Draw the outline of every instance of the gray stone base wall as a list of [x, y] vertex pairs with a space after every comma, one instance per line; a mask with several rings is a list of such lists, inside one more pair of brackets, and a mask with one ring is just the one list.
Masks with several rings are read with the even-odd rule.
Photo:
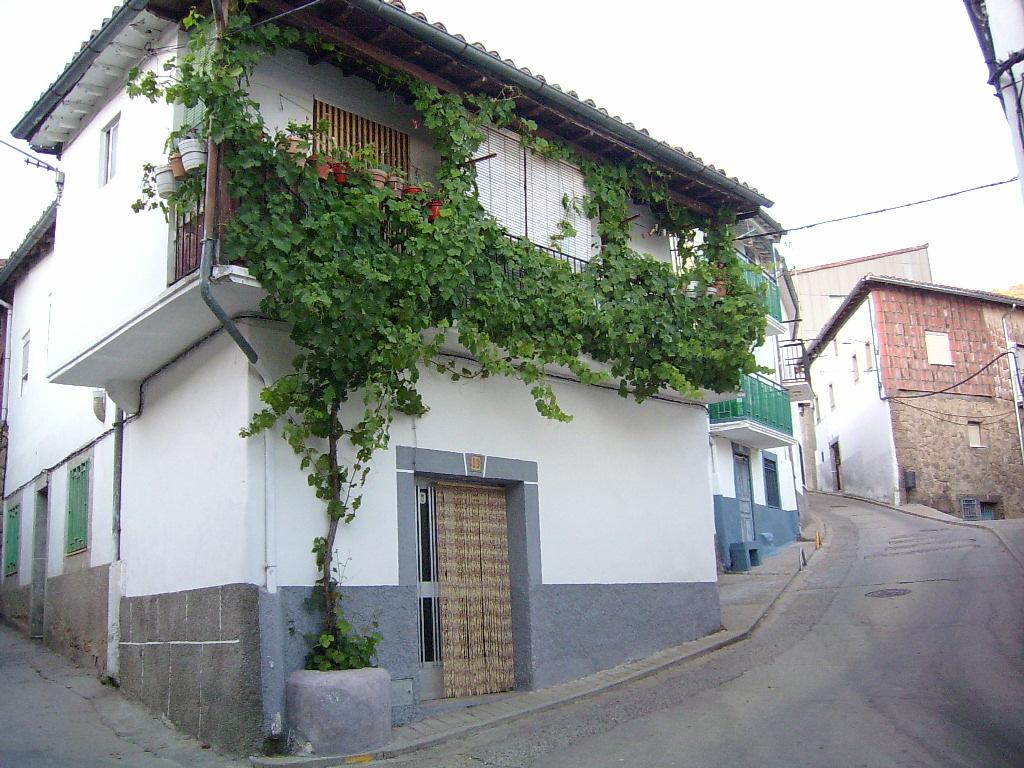
[[603, 585], [549, 584], [532, 587], [530, 597], [529, 649], [516, 648], [517, 680], [529, 681], [528, 687], [539, 688], [581, 677], [717, 631], [722, 626], [717, 583], [697, 583], [607, 584]]
[[261, 699], [260, 648], [258, 617], [258, 587], [246, 583], [154, 595], [121, 598], [120, 686], [123, 691], [201, 741], [235, 754], [251, 754], [263, 749], [264, 733]]
[[[893, 401], [891, 412], [899, 472], [900, 498], [907, 503], [923, 504], [954, 515], [961, 515], [961, 500], [968, 498], [996, 504], [997, 512], [1008, 518], [1024, 516], [1024, 474], [1013, 401], [1006, 399], [943, 394], [928, 397], [928, 405], [932, 411], [958, 414], [960, 418], [940, 419]], [[982, 448], [969, 445], [966, 423], [968, 419], [981, 421]], [[908, 490], [905, 483], [907, 469], [916, 473], [916, 487]]]
[[7, 577], [0, 587], [0, 619], [26, 633], [29, 631], [29, 616], [31, 597], [31, 585], [19, 586], [17, 582], [17, 575]]
[[[419, 718], [419, 640], [417, 590], [416, 586], [364, 586], [342, 588], [342, 606], [348, 619], [357, 630], [371, 629], [374, 622], [384, 638], [378, 647], [378, 665], [388, 670], [393, 680], [412, 687], [412, 698], [406, 701], [393, 697], [393, 723], [399, 725]], [[267, 720], [272, 722], [275, 712], [284, 712], [284, 682], [290, 672], [303, 669], [310, 645], [306, 635], [319, 632], [322, 627], [322, 612], [319, 607], [306, 605], [313, 590], [308, 587], [282, 587], [274, 594], [261, 593], [261, 623], [268, 627], [277, 622], [283, 631], [283, 641], [278, 652], [282, 662], [274, 666], [282, 671], [282, 675], [274, 675], [265, 669], [264, 695], [267, 708]]]
[[47, 645], [81, 666], [102, 674], [107, 668], [108, 608], [108, 588], [110, 565], [106, 564], [53, 577], [47, 579], [44, 604], [43, 637]]
[[[754, 504], [753, 511], [755, 536], [762, 546], [766, 545], [766, 538], [761, 535], [767, 533], [771, 535], [772, 546], [776, 547], [796, 541], [800, 534], [800, 515], [798, 510], [787, 510]], [[731, 559], [729, 553], [729, 544], [743, 541], [739, 504], [737, 498], [714, 495], [714, 511], [719, 562], [727, 569], [731, 568]]]

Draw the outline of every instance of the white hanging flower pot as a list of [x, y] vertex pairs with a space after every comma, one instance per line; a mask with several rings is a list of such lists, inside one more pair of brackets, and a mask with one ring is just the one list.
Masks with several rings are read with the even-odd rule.
[[154, 176], [154, 180], [157, 193], [161, 198], [168, 198], [174, 193], [176, 186], [176, 181], [174, 177], [173, 171], [170, 165], [164, 165], [155, 169]]
[[206, 143], [198, 139], [189, 137], [178, 140], [178, 147], [181, 154], [181, 158], [186, 171], [191, 172], [198, 170], [205, 167], [207, 159], [207, 150]]

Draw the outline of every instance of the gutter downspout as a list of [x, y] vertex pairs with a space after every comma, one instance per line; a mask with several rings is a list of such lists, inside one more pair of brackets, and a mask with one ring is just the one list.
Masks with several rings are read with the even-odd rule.
[[[268, 599], [265, 604], [261, 596], [255, 621], [260, 640], [261, 658], [261, 706], [264, 717], [264, 732], [272, 738], [281, 737], [284, 703], [284, 640], [281, 622], [279, 600]], [[265, 387], [273, 380], [266, 368], [260, 364], [258, 354], [213, 295], [210, 283], [216, 246], [216, 193], [219, 164], [219, 147], [211, 137], [208, 141], [204, 222], [204, 237], [200, 268], [200, 293], [205, 303], [245, 356]], [[276, 571], [276, 478], [273, 455], [272, 433], [265, 431], [263, 435], [264, 469], [264, 576], [266, 593], [276, 596], [278, 589]], [[222, 0], [211, 0], [217, 27], [217, 36], [213, 45], [219, 47], [227, 25], [227, 7]]]
[[114, 434], [114, 453], [112, 493], [112, 529], [114, 552], [108, 575], [108, 603], [107, 607], [108, 627], [107, 635], [108, 639], [106, 673], [107, 677], [119, 682], [121, 630], [120, 615], [121, 600], [125, 592], [125, 569], [121, 554], [121, 519], [125, 413], [119, 406], [115, 411]]
[[0, 394], [0, 423], [6, 423], [9, 397], [10, 379], [11, 375], [10, 366], [12, 354], [12, 336], [13, 306], [4, 300], [0, 300], [0, 306], [6, 311], [5, 334], [5, 342], [3, 352], [3, 369], [4, 373], [3, 390]]

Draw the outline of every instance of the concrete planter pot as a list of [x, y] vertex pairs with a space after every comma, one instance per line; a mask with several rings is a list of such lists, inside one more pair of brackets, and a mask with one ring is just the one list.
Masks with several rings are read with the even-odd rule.
[[295, 751], [305, 754], [341, 756], [369, 753], [380, 749], [391, 740], [391, 678], [387, 670], [376, 668], [327, 672], [300, 670], [289, 675], [286, 686], [289, 743]]

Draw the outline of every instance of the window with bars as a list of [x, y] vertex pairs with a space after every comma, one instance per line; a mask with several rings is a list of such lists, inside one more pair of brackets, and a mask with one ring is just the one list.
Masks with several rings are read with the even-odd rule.
[[20, 529], [20, 505], [14, 505], [7, 509], [4, 520], [3, 561], [4, 575], [9, 576], [17, 572], [19, 567]]
[[314, 100], [314, 124], [318, 125], [323, 120], [329, 124], [329, 141], [332, 146], [325, 147], [315, 146], [316, 151], [330, 152], [334, 146], [351, 151], [370, 145], [375, 147], [378, 161], [402, 173], [408, 179], [410, 167], [409, 137], [406, 133], [318, 100]]
[[965, 520], [976, 520], [980, 519], [979, 502], [975, 499], [961, 499], [961, 517]]
[[90, 461], [86, 460], [70, 469], [68, 483], [67, 525], [66, 530], [66, 554], [72, 554], [86, 549], [88, 545], [88, 521]]
[[765, 487], [766, 505], [770, 507], [781, 508], [781, 503], [778, 474], [777, 461], [772, 458], [764, 457], [763, 462], [764, 483]]

